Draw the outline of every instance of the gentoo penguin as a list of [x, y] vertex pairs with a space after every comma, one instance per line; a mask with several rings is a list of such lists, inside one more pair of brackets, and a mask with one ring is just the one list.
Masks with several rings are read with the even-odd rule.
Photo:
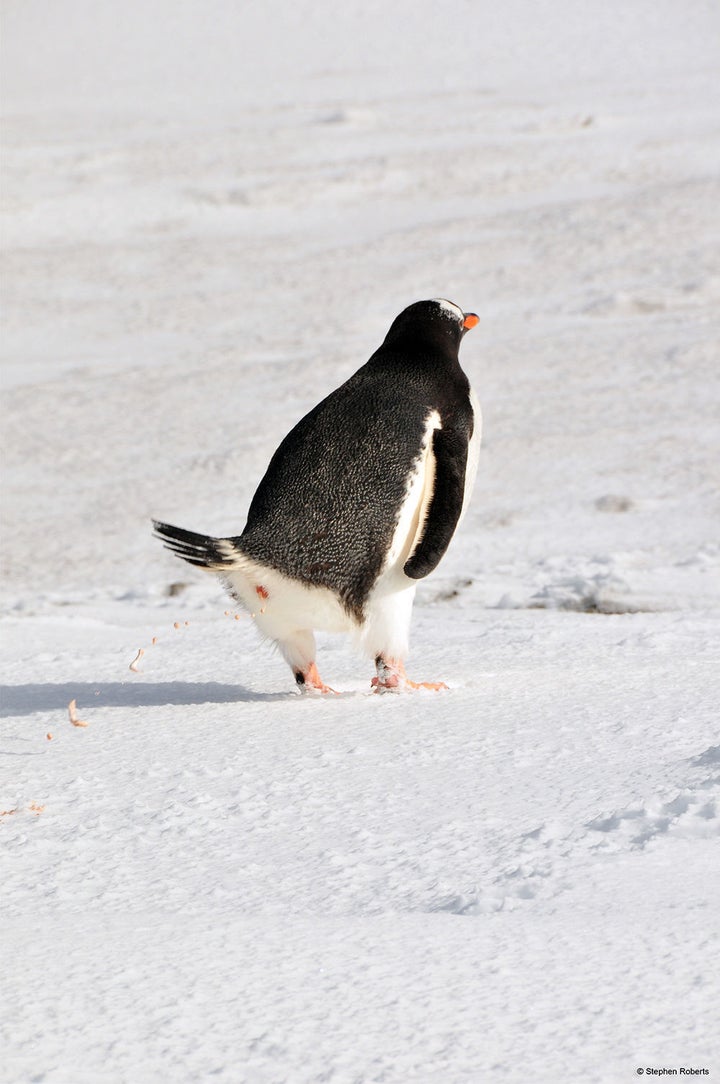
[[[281, 442], [253, 498], [242, 535], [214, 538], [154, 521], [155, 533], [173, 553], [190, 563], [217, 573], [234, 599], [255, 614], [260, 633], [277, 644], [302, 691], [333, 692], [322, 681], [317, 669], [314, 630], [350, 631], [377, 667], [372, 683], [377, 691], [420, 688], [404, 674], [410, 621], [417, 581], [434, 570], [443, 556], [466, 507], [476, 474], [481, 422], [479, 406], [457, 357], [461, 339], [480, 319], [443, 298], [410, 304], [393, 322], [381, 346], [359, 370], [304, 417]], [[428, 689], [447, 688], [439, 682], [421, 684]]]

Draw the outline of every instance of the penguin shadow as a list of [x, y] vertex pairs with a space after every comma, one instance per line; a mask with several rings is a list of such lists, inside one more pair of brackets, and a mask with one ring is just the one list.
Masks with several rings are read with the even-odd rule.
[[136, 683], [124, 682], [94, 683], [73, 682], [59, 683], [35, 683], [0, 686], [0, 716], [15, 717], [30, 715], [40, 711], [66, 710], [70, 701], [76, 699], [79, 713], [89, 711], [94, 707], [154, 707], [284, 701], [295, 696], [294, 692], [256, 692], [239, 685], [231, 685], [214, 682], [145, 682]]

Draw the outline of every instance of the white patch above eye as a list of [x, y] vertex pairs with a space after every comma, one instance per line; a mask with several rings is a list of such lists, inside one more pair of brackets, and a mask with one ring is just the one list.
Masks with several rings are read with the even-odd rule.
[[455, 304], [445, 299], [440, 298], [432, 299], [438, 306], [458, 319], [462, 321], [464, 320], [465, 316], [464, 312]]

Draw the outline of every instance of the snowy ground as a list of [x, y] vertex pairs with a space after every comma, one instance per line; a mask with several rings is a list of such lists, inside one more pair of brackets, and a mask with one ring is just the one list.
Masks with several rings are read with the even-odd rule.
[[[232, 3], [11, 2], [4, 5], [2, 707], [0, 802], [3, 895], [1, 1084], [135, 1084], [218, 1080], [241, 1084], [630, 1081], [639, 1067], [720, 1069], [719, 1029], [720, 505], [718, 14], [713, 3], [564, 3], [346, 5], [270, 3], [241, 15]], [[447, 681], [446, 695], [369, 696], [370, 667], [335, 638], [321, 639], [320, 670], [339, 698], [301, 699], [283, 662], [257, 641], [250, 617], [234, 620], [216, 583], [172, 560], [149, 535], [151, 515], [215, 534], [236, 532], [276, 443], [302, 413], [366, 359], [406, 303], [441, 294], [482, 316], [461, 355], [484, 404], [486, 434], [475, 501], [443, 565], [418, 592], [410, 676]], [[71, 698], [88, 727], [69, 725]], [[140, 674], [127, 667], [141, 646]]]

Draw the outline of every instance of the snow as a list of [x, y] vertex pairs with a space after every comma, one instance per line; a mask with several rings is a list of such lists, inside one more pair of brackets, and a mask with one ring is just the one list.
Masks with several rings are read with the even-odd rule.
[[[3, 5], [3, 520], [0, 827], [2, 838], [2, 1084], [227, 1080], [251, 1084], [617, 1081], [635, 1079], [637, 1067], [720, 1069], [717, 1033], [720, 635], [718, 303], [720, 299], [718, 13], [712, 2], [576, 5], [559, 0], [457, 3], [238, 5], [158, 0], [137, 9], [112, 1]], [[365, 361], [407, 303], [441, 295], [482, 317], [460, 353], [484, 409], [484, 436], [475, 496], [446, 560], [418, 589], [408, 675], [449, 684], [449, 692], [372, 696], [371, 669], [341, 637], [319, 637], [319, 670], [339, 696], [303, 698], [246, 615], [236, 619], [218, 582], [173, 560], [150, 535], [151, 515], [219, 536], [237, 532], [274, 447], [300, 416]], [[70, 700], [87, 728], [70, 725]]]

